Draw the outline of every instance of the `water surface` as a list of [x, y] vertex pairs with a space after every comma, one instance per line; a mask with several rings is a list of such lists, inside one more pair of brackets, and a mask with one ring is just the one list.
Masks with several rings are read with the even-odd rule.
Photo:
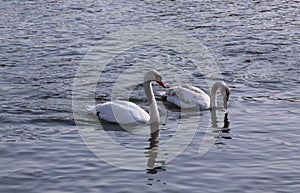
[[[300, 174], [299, 131], [299, 77], [300, 73], [299, 42], [299, 13], [300, 3], [296, 1], [187, 1], [125, 1], [121, 2], [109, 1], [44, 1], [1, 1], [0, 28], [1, 35], [0, 40], [1, 111], [0, 148], [1, 156], [0, 163], [0, 192], [141, 192], [217, 192], [294, 192], [299, 190]], [[105, 38], [110, 37], [127, 27], [146, 25], [162, 25], [185, 33], [186, 37], [195, 38], [207, 48], [213, 61], [221, 71], [223, 79], [232, 89], [228, 114], [223, 110], [217, 110], [215, 117], [208, 111], [201, 112], [195, 123], [196, 127], [195, 135], [185, 150], [175, 159], [168, 163], [164, 155], [158, 153], [157, 164], [161, 165], [154, 168], [145, 166], [144, 170], [125, 170], [111, 165], [103, 161], [90, 151], [83, 141], [75, 124], [72, 106], [72, 91], [76, 72], [91, 49], [107, 42]], [[150, 45], [137, 45], [126, 50], [112, 59], [106, 68], [106, 73], [102, 74], [96, 87], [95, 102], [100, 103], [111, 99], [111, 85], [119, 74], [128, 69], [133, 73], [139, 72], [135, 66], [158, 69], [164, 77], [165, 82], [172, 86], [187, 81], [209, 92], [207, 82], [217, 77], [205, 76], [205, 69], [196, 70], [197, 63], [176, 49], [181, 47], [167, 47], [156, 44]], [[180, 111], [173, 106], [166, 104], [161, 106], [167, 110], [166, 124], [161, 126], [160, 136], [156, 139], [144, 130], [121, 131], [110, 127], [106, 132], [113, 139], [130, 148], [158, 148], [158, 152], [163, 152], [159, 148], [174, 136], [180, 121], [190, 120], [193, 115], [181, 116]], [[147, 107], [141, 83], [134, 82], [130, 99], [141, 106]], [[199, 147], [206, 132], [215, 142], [206, 154], [199, 156]], [[164, 104], [158, 96], [158, 92], [163, 90], [155, 85], [158, 102]], [[108, 148], [107, 153], [113, 156], [119, 156]], [[193, 42], [187, 42], [184, 46], [193, 45]]]

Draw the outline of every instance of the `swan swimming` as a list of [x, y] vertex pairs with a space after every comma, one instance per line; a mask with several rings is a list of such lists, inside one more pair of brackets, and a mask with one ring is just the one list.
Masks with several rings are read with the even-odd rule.
[[143, 109], [137, 105], [131, 102], [127, 101], [112, 101], [101, 104], [96, 105], [96, 111], [100, 119], [107, 121], [111, 123], [125, 124], [140, 123], [159, 123], [160, 119], [157, 104], [154, 96], [152, 86], [150, 82], [155, 81], [162, 87], [166, 88], [166, 85], [162, 81], [162, 77], [159, 72], [155, 71], [156, 70], [151, 70], [144, 75], [144, 89], [148, 100], [149, 106], [149, 114]]
[[166, 93], [165, 93], [164, 97], [166, 97], [166, 100], [175, 105], [184, 109], [193, 108], [200, 108], [200, 110], [211, 109], [216, 108], [217, 106], [216, 95], [217, 90], [220, 88], [223, 99], [223, 104], [225, 109], [227, 109], [228, 105], [228, 101], [230, 93], [229, 87], [223, 82], [216, 82], [212, 87], [210, 96], [208, 96], [205, 92], [198, 88], [193, 86], [177, 86], [167, 89]]

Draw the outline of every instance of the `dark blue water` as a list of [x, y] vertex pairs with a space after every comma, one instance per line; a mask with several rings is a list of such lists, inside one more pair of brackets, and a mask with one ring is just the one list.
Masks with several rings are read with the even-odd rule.
[[[0, 92], [0, 192], [207, 192], [296, 192], [300, 187], [299, 115], [300, 95], [300, 45], [299, 1], [121, 1], [23, 1], [0, 1]], [[84, 92], [76, 89], [76, 81], [80, 79], [87, 90], [91, 89], [92, 102], [99, 103], [116, 98], [128, 98], [146, 109], [147, 103], [143, 94], [142, 82], [138, 81], [144, 71], [151, 68], [159, 70], [165, 82], [171, 86], [183, 83], [194, 84], [209, 92], [210, 83], [222, 78], [231, 88], [228, 113], [221, 109], [216, 112], [182, 112], [173, 106], [163, 103], [158, 94], [162, 89], [154, 85], [155, 94], [165, 117], [159, 136], [150, 135], [146, 128], [135, 127], [127, 131], [109, 125], [103, 130], [96, 125], [88, 128], [79, 127], [86, 119], [77, 119], [81, 112], [74, 108], [74, 97], [85, 97]], [[123, 169], [101, 159], [101, 155], [118, 159], [119, 152], [113, 151], [111, 144], [96, 139], [104, 132], [123, 147], [142, 152], [141, 161], [128, 155], [119, 159], [120, 163], [134, 163], [138, 170]], [[179, 135], [190, 137], [189, 133], [193, 134], [187, 146], [174, 143], [165, 151], [165, 143]], [[210, 141], [209, 151], [199, 155], [199, 149], [205, 140]], [[100, 156], [90, 146], [104, 145]], [[183, 152], [173, 155], [182, 147]], [[157, 163], [152, 168], [150, 161]], [[125, 87], [128, 93], [122, 91]], [[91, 139], [90, 144], [85, 139]]]

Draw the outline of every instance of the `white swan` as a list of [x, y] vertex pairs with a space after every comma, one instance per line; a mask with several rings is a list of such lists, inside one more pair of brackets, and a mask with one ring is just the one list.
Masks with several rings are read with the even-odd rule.
[[96, 105], [96, 111], [100, 119], [113, 123], [124, 124], [130, 124], [139, 122], [140, 123], [159, 123], [160, 119], [157, 104], [153, 92], [151, 82], [155, 81], [163, 87], [166, 87], [164, 83], [162, 82], [162, 78], [160, 74], [155, 70], [151, 70], [145, 74], [144, 79], [144, 87], [146, 95], [148, 100], [149, 106], [149, 114], [143, 109], [137, 105], [131, 102], [125, 101], [114, 101], [108, 102], [101, 104]]
[[196, 87], [192, 86], [188, 86], [182, 87], [183, 86], [178, 86], [171, 88], [168, 89], [165, 94], [166, 100], [184, 109], [193, 108], [200, 108], [201, 110], [208, 109], [212, 109], [217, 107], [216, 94], [217, 90], [220, 89], [223, 97], [223, 104], [225, 109], [227, 109], [227, 104], [230, 93], [229, 88], [224, 82], [217, 82], [212, 86], [211, 90], [211, 94], [210, 97], [200, 89]]

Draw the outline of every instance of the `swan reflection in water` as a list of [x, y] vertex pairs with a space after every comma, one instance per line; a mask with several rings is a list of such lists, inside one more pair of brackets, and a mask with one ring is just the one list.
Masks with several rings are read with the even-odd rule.
[[[140, 152], [145, 156], [145, 163], [144, 161], [145, 169], [148, 174], [155, 174], [161, 171], [166, 171], [166, 162], [161, 155], [159, 148], [160, 139], [159, 141], [160, 133], [160, 123], [155, 122], [157, 123], [152, 123], [143, 128], [151, 127], [150, 128], [150, 135], [148, 139], [147, 138], [144, 140], [148, 140], [148, 145]], [[134, 133], [137, 128], [140, 128], [135, 125], [131, 127], [129, 125], [123, 126], [125, 125], [113, 124], [100, 120], [101, 124], [104, 131], [104, 132], [111, 131], [119, 133], [120, 132], [127, 132], [128, 134], [133, 133]]]
[[[219, 140], [222, 139], [232, 139], [231, 135], [230, 134], [230, 127], [229, 129], [230, 123], [228, 117], [228, 112], [218, 111], [216, 110], [218, 109], [211, 109], [211, 127], [206, 131], [208, 132], [204, 137], [202, 144], [203, 146], [203, 142], [210, 142], [207, 144], [212, 144], [208, 147], [211, 148], [213, 145], [224, 144], [226, 143]], [[149, 147], [146, 148], [147, 151], [145, 153], [148, 158], [148, 160], [147, 167], [150, 169], [147, 169], [147, 173], [154, 174], [158, 173], [160, 171], [166, 171], [166, 165], [165, 160], [156, 160], [158, 159], [159, 151], [159, 135], [160, 131], [159, 124], [152, 124], [151, 126], [150, 124], [151, 132], [151, 136], [149, 139]], [[223, 117], [223, 121], [218, 121], [222, 118]], [[201, 145], [199, 150], [200, 152], [201, 150]], [[224, 116], [219, 116], [223, 114], [224, 113]], [[207, 148], [206, 152], [209, 150]]]
[[146, 157], [148, 157], [148, 161], [147, 166], [148, 167], [147, 172], [149, 174], [155, 174], [159, 172], [160, 171], [166, 171], [165, 164], [165, 160], [157, 160], [159, 155], [159, 139], [160, 131], [159, 124], [157, 123], [152, 123], [154, 124], [150, 124], [151, 134], [151, 135], [149, 139], [149, 147], [145, 148], [146, 149], [145, 154]]
[[231, 134], [230, 136], [230, 131], [229, 127], [230, 123], [228, 117], [228, 112], [226, 112], [224, 113], [223, 124], [222, 126], [219, 125], [221, 121], [218, 121], [218, 117], [221, 117], [218, 115], [217, 117], [217, 114], [220, 114], [224, 112], [219, 112], [215, 109], [211, 109], [211, 127], [207, 129], [207, 130], [204, 137], [203, 138], [199, 148], [199, 154], [202, 155], [208, 152], [213, 145], [216, 145], [225, 144], [224, 140], [223, 142], [221, 141], [222, 139], [226, 140], [228, 139], [232, 139]]
[[[230, 123], [228, 118], [229, 114], [226, 112], [219, 110], [213, 109], [210, 111], [211, 115], [210, 125], [208, 128], [206, 133], [201, 142], [199, 151], [200, 155], [205, 153], [209, 151], [214, 145], [222, 144], [226, 144], [223, 140], [231, 139], [230, 131], [229, 127]], [[160, 127], [159, 123], [153, 123], [145, 127], [150, 127], [151, 132], [149, 138], [144, 140], [148, 140], [148, 144], [141, 153], [141, 156], [144, 155], [143, 163], [139, 163], [144, 165], [147, 174], [156, 174], [167, 170], [166, 167], [167, 160], [164, 158], [165, 154], [161, 151], [160, 146]], [[114, 124], [103, 124], [105, 130], [121, 131], [121, 130], [125, 131], [127, 130], [118, 125]], [[152, 178], [148, 180], [153, 180]]]
[[[228, 113], [226, 112], [224, 113], [223, 126], [221, 127], [218, 126], [219, 120], [218, 122], [216, 113], [217, 114], [215, 109], [214, 108], [211, 112], [212, 129], [213, 128], [217, 128], [212, 132], [219, 134], [214, 138], [225, 139], [232, 139], [231, 134], [230, 136], [230, 132], [229, 125], [230, 123], [228, 119]], [[225, 143], [216, 142], [216, 144], [223, 144]]]
[[[164, 160], [159, 160], [159, 142], [160, 144], [159, 138], [160, 132], [160, 128], [159, 124], [155, 123], [150, 125], [151, 133], [151, 135], [149, 139], [149, 147], [145, 148], [145, 155], [148, 159], [146, 173], [149, 174], [156, 174], [159, 172], [167, 171], [166, 170], [166, 161]], [[166, 185], [167, 184], [160, 179], [153, 180], [155, 179], [153, 178], [148, 177], [148, 181], [147, 185], [152, 186], [154, 182], [155, 183], [161, 183], [164, 185]]]

